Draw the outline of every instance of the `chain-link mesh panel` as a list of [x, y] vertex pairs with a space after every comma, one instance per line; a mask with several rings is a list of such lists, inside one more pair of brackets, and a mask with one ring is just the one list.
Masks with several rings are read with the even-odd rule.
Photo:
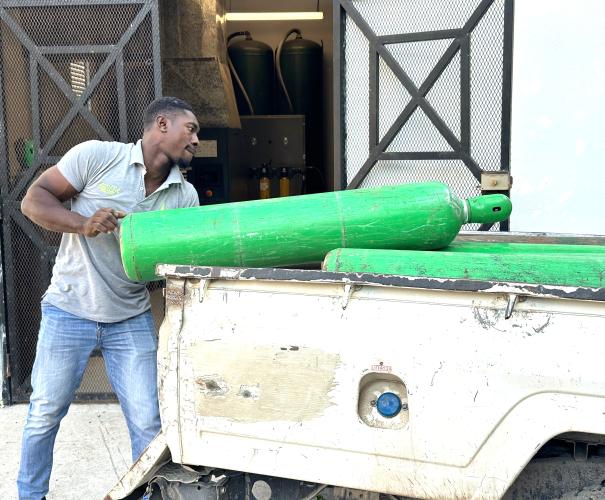
[[448, 39], [431, 40], [420, 42], [412, 42], [386, 45], [387, 50], [391, 53], [399, 65], [411, 79], [418, 88], [422, 84], [436, 65], [452, 41]]
[[[29, 391], [29, 377], [34, 359], [40, 316], [40, 300], [49, 282], [54, 254], [54, 244], [58, 244], [58, 235], [47, 234], [47, 238], [42, 239], [31, 233], [32, 228], [24, 218], [10, 217], [4, 223], [5, 246], [5, 264], [12, 268], [6, 273], [8, 330], [19, 334], [10, 336], [12, 387], [17, 390], [17, 398]], [[36, 229], [39, 236], [40, 231]]]
[[[62, 91], [61, 107], [56, 106], [49, 98], [58, 88], [56, 82], [50, 78], [43, 68], [39, 70], [44, 76], [40, 81], [39, 93], [40, 97], [40, 118], [43, 129], [41, 144], [52, 156], [61, 156], [75, 144], [90, 139], [106, 140], [111, 139], [120, 139], [119, 119], [114, 110], [119, 109], [116, 94], [117, 82], [115, 64], [111, 65], [102, 77], [83, 106], [78, 108], [78, 115], [66, 124], [74, 101], [86, 92], [92, 80], [102, 68], [110, 53], [102, 54], [82, 54], [48, 55], [48, 60], [61, 75], [64, 87], [69, 87], [68, 92], [70, 99]], [[63, 132], [57, 137], [52, 136], [58, 132]]]
[[347, 180], [353, 178], [359, 170], [368, 156], [369, 148], [369, 85], [368, 78], [363, 76], [368, 74], [367, 64], [361, 64], [357, 59], [367, 62], [369, 53], [369, 45], [367, 40], [354, 22], [349, 17], [346, 22], [345, 73], [346, 88], [343, 90], [346, 96], [345, 117], [346, 134], [345, 145], [346, 171]]
[[65, 5], [66, 2], [56, 1], [47, 1], [46, 5], [17, 7], [7, 9], [8, 14], [13, 17], [35, 46], [40, 47], [59, 47], [83, 45], [115, 45], [128, 29], [134, 18], [141, 9], [141, 4], [149, 2], [135, 2], [119, 4], [114, 3], [87, 5]]
[[388, 152], [411, 152], [434, 151], [453, 151], [451, 147], [422, 110], [418, 108], [403, 126], [391, 144], [386, 150]]
[[[51, 138], [65, 118], [72, 104], [64, 92], [60, 89], [55, 81], [51, 78], [46, 70], [37, 65], [38, 83], [38, 87], [33, 89], [36, 94], [38, 113], [33, 119], [39, 123], [39, 143], [40, 147], [45, 148]], [[66, 152], [70, 145], [78, 142], [70, 142], [67, 146], [57, 148], [56, 145], [52, 146], [51, 154], [60, 156]], [[87, 130], [82, 132], [82, 137], [93, 138], [99, 138]], [[73, 141], [69, 136], [66, 141]], [[70, 79], [64, 79], [67, 83]], [[86, 127], [90, 130], [90, 125]], [[55, 57], [51, 59], [59, 59]]]
[[499, 170], [501, 166], [500, 155], [501, 155], [500, 144], [502, 117], [502, 94], [503, 68], [501, 51], [494, 50], [494, 46], [502, 48], [504, 37], [504, 0], [496, 0], [471, 34], [471, 154], [483, 170]]
[[[118, 79], [116, 73], [116, 66], [114, 63], [103, 77], [97, 86], [91, 98], [87, 101], [86, 106], [97, 119], [99, 123], [95, 128], [95, 132], [106, 132], [109, 138], [129, 142], [127, 137], [122, 138], [120, 132], [120, 120], [119, 115], [114, 111], [119, 109], [118, 97], [116, 91], [118, 84]], [[147, 87], [152, 79], [146, 79]], [[137, 117], [141, 121], [142, 112]], [[104, 139], [104, 134], [99, 136]], [[152, 97], [147, 103], [154, 99]]]
[[461, 28], [478, 5], [481, 0], [444, 0], [422, 1], [382, 0], [353, 0], [352, 3], [368, 23], [377, 36]]
[[[157, 23], [152, 22], [152, 16], [157, 10], [156, 2], [148, 0], [67, 5], [61, 1], [24, 1], [22, 6], [13, 1], [10, 8], [0, 7], [0, 132], [0, 154], [0, 190], [2, 194], [4, 259], [8, 339], [11, 363], [11, 388], [14, 401], [26, 400], [30, 391], [29, 378], [34, 358], [40, 315], [40, 300], [49, 283], [60, 235], [43, 230], [26, 219], [19, 211], [20, 201], [31, 182], [76, 144], [91, 139], [133, 141], [141, 136], [144, 107], [158, 95], [160, 85], [155, 79], [159, 66]], [[102, 358], [92, 355], [77, 396], [84, 399], [106, 397], [111, 391], [105, 376]]]
[[[56, 144], [52, 147], [51, 154], [53, 156], [62, 156], [72, 147], [77, 144], [86, 140], [90, 140], [94, 139], [103, 140], [95, 131], [88, 121], [81, 116], [77, 115], [57, 140]], [[86, 139], [80, 139], [84, 137]]]
[[402, 112], [411, 100], [411, 96], [402, 84], [382, 58], [379, 58], [379, 105], [379, 129], [378, 140], [380, 141]]
[[[345, 69], [344, 110], [347, 116], [345, 123], [345, 167], [347, 183], [351, 188], [378, 182], [393, 183], [387, 176], [390, 171], [401, 182], [422, 181], [434, 178], [434, 168], [448, 168], [448, 161], [455, 162], [459, 167], [443, 176], [452, 187], [469, 183], [475, 191], [481, 171], [501, 169], [504, 56], [504, 15], [506, 0], [494, 0], [490, 3], [475, 1], [413, 1], [353, 0], [350, 6], [345, 5], [344, 62]], [[426, 102], [419, 105], [405, 116], [401, 113], [411, 101], [411, 96], [391, 64], [398, 66], [421, 92]], [[372, 173], [374, 168], [388, 160], [397, 159], [398, 152], [407, 166], [414, 165], [414, 176], [401, 176], [393, 170], [384, 170], [378, 175]], [[381, 147], [370, 149], [369, 138], [375, 136], [381, 141], [396, 123], [400, 130], [392, 129]], [[377, 116], [377, 130], [370, 129], [369, 117], [375, 112]], [[354, 12], [361, 14], [362, 20], [354, 22]], [[378, 94], [377, 105], [367, 97]], [[378, 73], [377, 83], [374, 89], [372, 74]], [[377, 57], [369, 53], [370, 47], [376, 47]], [[458, 30], [440, 34], [438, 30]], [[422, 159], [412, 160], [405, 157], [416, 156]], [[389, 39], [380, 39], [381, 35], [390, 35]], [[360, 181], [365, 174], [369, 176], [365, 182]]]
[[481, 194], [479, 182], [472, 176], [465, 164], [458, 160], [428, 160], [421, 165], [415, 161], [382, 160], [378, 162], [362, 183], [362, 187], [375, 187], [385, 185], [393, 185], [417, 182], [439, 181], [448, 185], [456, 195], [462, 198], [477, 196]]
[[103, 358], [99, 350], [94, 350], [90, 357], [84, 373], [79, 387], [76, 392], [76, 399], [106, 399], [113, 398], [112, 394], [113, 390], [107, 376]]
[[[414, 161], [379, 161], [364, 180], [360, 187], [376, 187], [380, 186], [432, 181], [442, 182], [449, 186], [453, 193], [463, 199], [480, 195], [480, 186], [468, 169], [461, 161], [453, 160], [432, 160], [421, 163]], [[475, 230], [479, 228], [479, 224], [465, 224], [462, 230]]]
[[458, 52], [445, 69], [426, 96], [426, 100], [431, 104], [439, 116], [445, 123], [457, 139], [461, 140], [461, 86], [460, 82], [461, 62], [461, 58]]
[[154, 69], [152, 45], [149, 41], [148, 33], [152, 30], [151, 18], [148, 16], [144, 21], [125, 47], [124, 54], [124, 73], [125, 85], [129, 90], [126, 101], [127, 141], [134, 141], [142, 135], [143, 127], [142, 121], [139, 117], [143, 116], [144, 109], [150, 101], [154, 99], [154, 87], [148, 83], [153, 81], [154, 75]]
[[[31, 87], [26, 83], [32, 80], [30, 73], [30, 59], [28, 53], [23, 47], [16, 35], [5, 22], [0, 19], [0, 72], [2, 79], [2, 100], [3, 106], [0, 111], [4, 116], [4, 121], [7, 125], [4, 130], [4, 160], [2, 176], [2, 193], [4, 198], [9, 190], [19, 178], [22, 171], [28, 168], [31, 163], [26, 153], [28, 146], [33, 137], [31, 116], [32, 102]], [[10, 128], [7, 123], [11, 123]]]
[[[11, 193], [11, 198], [20, 201], [24, 196], [30, 184], [36, 179], [46, 170], [55, 163], [50, 161], [43, 164], [36, 163], [26, 171], [26, 175], [21, 176], [20, 182], [15, 185]], [[31, 223], [32, 231], [45, 234], [48, 232], [38, 226]], [[12, 211], [19, 211], [19, 202], [17, 201], [11, 203]]]

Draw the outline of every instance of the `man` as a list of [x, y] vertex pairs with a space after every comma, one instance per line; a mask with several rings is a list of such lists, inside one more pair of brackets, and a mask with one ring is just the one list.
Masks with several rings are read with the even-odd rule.
[[[146, 284], [129, 281], [124, 272], [121, 263], [118, 235], [120, 219], [130, 212], [197, 206], [199, 202], [195, 188], [185, 181], [178, 167], [190, 164], [197, 146], [199, 124], [190, 105], [176, 98], [166, 97], [152, 102], [145, 112], [143, 138], [135, 144], [89, 141], [74, 147], [54, 166], [45, 171], [29, 188], [20, 206], [24, 214], [43, 228], [64, 233], [53, 271], [51, 283], [42, 300], [42, 316], [35, 360], [31, 378], [33, 390], [23, 436], [20, 469], [17, 482], [20, 500], [40, 500], [47, 493], [52, 464], [54, 442], [61, 420], [65, 415], [79, 385], [91, 351], [98, 347], [102, 352], [108, 376], [125, 416], [130, 436], [133, 461], [160, 430], [160, 424], [156, 385], [156, 336]], [[70, 200], [71, 211], [62, 204]]]

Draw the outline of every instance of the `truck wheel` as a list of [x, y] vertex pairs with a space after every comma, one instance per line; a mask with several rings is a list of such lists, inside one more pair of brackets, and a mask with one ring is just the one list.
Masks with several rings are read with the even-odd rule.
[[588, 500], [605, 499], [605, 457], [599, 456], [593, 456], [583, 460], [577, 460], [568, 456], [563, 457], [539, 458], [531, 460], [504, 496], [502, 500], [551, 500], [555, 499], [568, 500]]
[[599, 484], [583, 488], [579, 491], [569, 492], [562, 496], [560, 500], [593, 500], [605, 498], [605, 484]]

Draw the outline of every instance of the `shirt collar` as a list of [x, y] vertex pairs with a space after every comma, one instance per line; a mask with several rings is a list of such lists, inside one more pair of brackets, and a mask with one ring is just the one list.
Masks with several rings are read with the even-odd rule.
[[139, 165], [144, 166], [144, 161], [142, 149], [142, 140], [138, 140], [134, 146], [132, 147], [130, 157], [130, 161], [129, 165]]
[[[142, 147], [142, 141], [140, 138], [136, 143], [131, 150], [130, 161], [129, 165], [139, 165], [145, 168]], [[175, 164], [171, 169], [165, 181], [161, 186], [167, 186], [171, 184], [182, 184], [184, 179], [179, 167]]]

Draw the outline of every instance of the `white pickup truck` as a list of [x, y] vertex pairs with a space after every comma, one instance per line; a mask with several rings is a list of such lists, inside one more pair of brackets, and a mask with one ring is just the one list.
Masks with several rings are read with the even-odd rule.
[[[433, 499], [508, 499], [605, 498], [605, 405], [605, 289], [560, 287], [518, 283], [277, 269], [238, 269], [159, 265], [159, 272], [166, 277], [166, 314], [160, 332], [158, 360], [162, 432], [106, 498], [185, 499], [389, 499], [405, 497]], [[605, 245], [605, 237], [563, 237], [513, 234], [469, 233], [458, 239], [593, 244]]]

